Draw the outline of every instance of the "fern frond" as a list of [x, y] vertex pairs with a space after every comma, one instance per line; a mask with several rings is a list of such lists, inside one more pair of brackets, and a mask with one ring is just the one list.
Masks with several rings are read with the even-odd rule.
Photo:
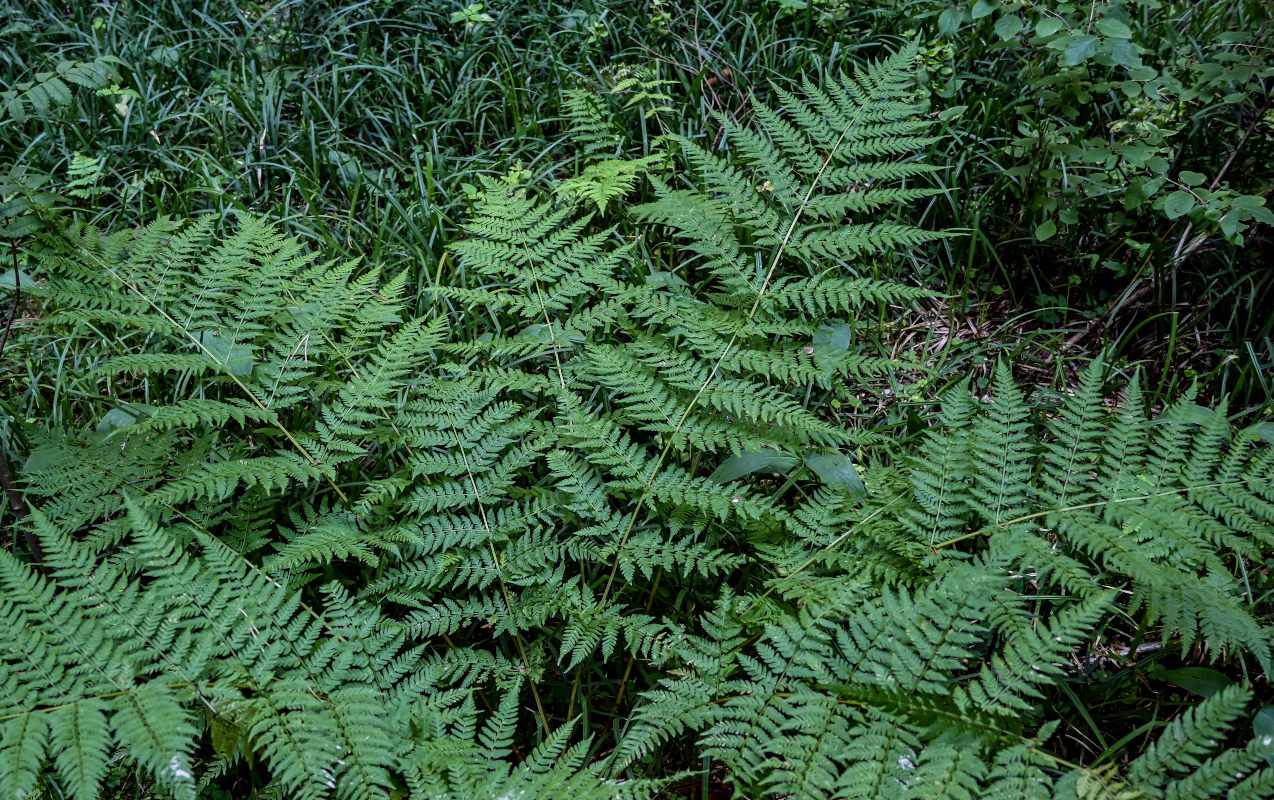
[[1224, 741], [1228, 730], [1238, 718], [1251, 699], [1250, 691], [1239, 685], [1233, 685], [1216, 693], [1173, 721], [1143, 755], [1131, 764], [1127, 774], [1130, 781], [1161, 790], [1169, 780], [1186, 772], [1198, 769], [1205, 760], [1206, 755], [1215, 750], [1218, 742]]

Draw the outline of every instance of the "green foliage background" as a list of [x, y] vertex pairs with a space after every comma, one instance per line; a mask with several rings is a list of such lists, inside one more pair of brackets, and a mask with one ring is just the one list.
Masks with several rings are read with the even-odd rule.
[[8, 4], [0, 47], [5, 329], [0, 427], [10, 545], [1, 553], [0, 790], [5, 796], [364, 797], [748, 796], [803, 797], [1274, 796], [1268, 631], [1274, 463], [1271, 441], [1270, 98], [1270, 15], [1259, 3], [803, 3], [480, 6], [387, 3], [209, 3]]

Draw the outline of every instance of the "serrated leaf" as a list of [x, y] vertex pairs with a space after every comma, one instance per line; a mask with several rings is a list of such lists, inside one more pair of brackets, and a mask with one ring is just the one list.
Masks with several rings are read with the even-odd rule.
[[188, 713], [177, 700], [174, 694], [158, 680], [135, 689], [117, 698], [114, 704], [116, 710], [112, 720], [120, 740], [126, 742], [133, 757], [149, 768], [162, 783], [167, 786], [179, 800], [194, 800], [194, 780], [189, 753], [195, 737], [195, 727], [190, 723]]
[[97, 796], [101, 780], [106, 773], [110, 739], [104, 703], [94, 698], [84, 698], [57, 710], [51, 714], [52, 748], [55, 754], [55, 767], [64, 780], [63, 786], [70, 789], [70, 795], [78, 800], [94, 800]]
[[25, 713], [5, 721], [0, 729], [0, 797], [11, 798], [35, 797], [33, 792], [38, 782], [49, 736], [48, 725], [42, 713]]

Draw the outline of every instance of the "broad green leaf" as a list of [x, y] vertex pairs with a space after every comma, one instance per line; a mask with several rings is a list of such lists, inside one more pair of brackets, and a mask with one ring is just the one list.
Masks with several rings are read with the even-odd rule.
[[1194, 208], [1195, 202], [1193, 195], [1187, 191], [1179, 190], [1170, 194], [1164, 199], [1163, 210], [1169, 219], [1176, 219], [1186, 214]]
[[36, 215], [23, 215], [12, 218], [6, 225], [0, 227], [0, 238], [13, 239], [24, 237], [43, 229], [43, 223]]
[[937, 23], [938, 29], [940, 33], [946, 36], [954, 35], [959, 29], [964, 20], [964, 9], [954, 5], [947, 7], [939, 16]]
[[1131, 142], [1117, 145], [1116, 149], [1122, 157], [1135, 166], [1143, 165], [1149, 158], [1155, 154], [1156, 148], [1143, 142]]
[[1206, 180], [1206, 176], [1200, 173], [1192, 171], [1181, 171], [1178, 177], [1181, 183], [1193, 187], [1203, 184]]
[[765, 471], [785, 473], [791, 470], [797, 463], [797, 458], [775, 451], [765, 451], [763, 452], [744, 452], [726, 459], [709, 477], [713, 481], [724, 484], [758, 471]]
[[843, 323], [836, 325], [821, 325], [812, 338], [815, 352], [821, 355], [833, 355], [847, 352], [852, 345], [853, 339], [852, 330], [848, 324]]
[[1141, 58], [1135, 44], [1125, 39], [1108, 39], [1103, 43], [1102, 50], [1118, 65], [1131, 69], [1142, 65]]
[[804, 456], [804, 464], [826, 484], [846, 487], [856, 496], [865, 497], [867, 492], [860, 475], [849, 457], [841, 453], [822, 453]]
[[32, 472], [52, 468], [75, 457], [63, 448], [51, 445], [47, 445], [38, 448], [31, 452], [23, 466], [23, 472]]
[[1214, 409], [1196, 404], [1183, 404], [1175, 406], [1170, 410], [1172, 416], [1162, 415], [1151, 421], [1151, 425], [1173, 424], [1181, 422], [1203, 426], [1210, 424], [1220, 412]]
[[995, 11], [1000, 5], [999, 0], [976, 0], [971, 10], [971, 15], [973, 19], [980, 19], [989, 15]]
[[108, 435], [120, 429], [126, 428], [135, 424], [150, 413], [153, 407], [148, 405], [134, 405], [116, 407], [103, 416], [96, 429], [97, 434]]
[[1036, 227], [1034, 232], [1035, 236], [1038, 241], [1045, 241], [1051, 238], [1056, 234], [1057, 228], [1055, 222], [1051, 219], [1047, 219]]
[[252, 349], [246, 345], [234, 343], [234, 339], [213, 331], [203, 331], [199, 338], [200, 343], [217, 362], [225, 367], [229, 373], [238, 377], [243, 377], [250, 374], [254, 365]]
[[1227, 238], [1231, 238], [1237, 235], [1241, 223], [1240, 212], [1236, 210], [1231, 210], [1223, 215], [1218, 222], [1218, 226], [1223, 236]]
[[1095, 36], [1084, 34], [1077, 34], [1064, 37], [1048, 44], [1050, 48], [1062, 50], [1061, 61], [1064, 66], [1076, 66], [1085, 62], [1098, 52], [1099, 39]]
[[1253, 719], [1253, 731], [1257, 739], [1257, 744], [1261, 749], [1263, 756], [1270, 765], [1274, 767], [1274, 705], [1266, 705], [1259, 710]]
[[1097, 30], [1102, 34], [1109, 37], [1125, 39], [1131, 38], [1133, 34], [1131, 28], [1125, 23], [1119, 20], [1106, 17], [1097, 21], [1096, 26]]
[[994, 28], [996, 33], [1002, 41], [1011, 39], [1019, 33], [1024, 26], [1024, 22], [1021, 17], [1015, 14], [1010, 14], [999, 17], [996, 22]]
[[1231, 679], [1218, 671], [1202, 667], [1184, 667], [1170, 670], [1159, 668], [1149, 670], [1151, 677], [1176, 685], [1193, 693], [1207, 698], [1233, 684]]
[[1046, 38], [1053, 36], [1063, 29], [1066, 26], [1062, 20], [1052, 17], [1044, 17], [1036, 24], [1036, 34], [1041, 37]]
[[33, 283], [29, 275], [21, 270], [14, 270], [12, 268], [0, 274], [0, 291], [5, 291], [12, 292], [18, 284], [29, 286]]

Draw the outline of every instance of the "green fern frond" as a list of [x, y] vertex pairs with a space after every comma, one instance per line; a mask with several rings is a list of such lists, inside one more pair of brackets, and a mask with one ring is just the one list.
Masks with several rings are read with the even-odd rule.
[[0, 105], [14, 121], [21, 123], [29, 119], [28, 109], [44, 115], [53, 108], [71, 104], [73, 100], [71, 85], [92, 89], [98, 89], [119, 81], [119, 75], [116, 65], [124, 63], [114, 56], [100, 56], [90, 61], [61, 61], [52, 71], [35, 73], [33, 80], [14, 83], [11, 87], [0, 92]]

